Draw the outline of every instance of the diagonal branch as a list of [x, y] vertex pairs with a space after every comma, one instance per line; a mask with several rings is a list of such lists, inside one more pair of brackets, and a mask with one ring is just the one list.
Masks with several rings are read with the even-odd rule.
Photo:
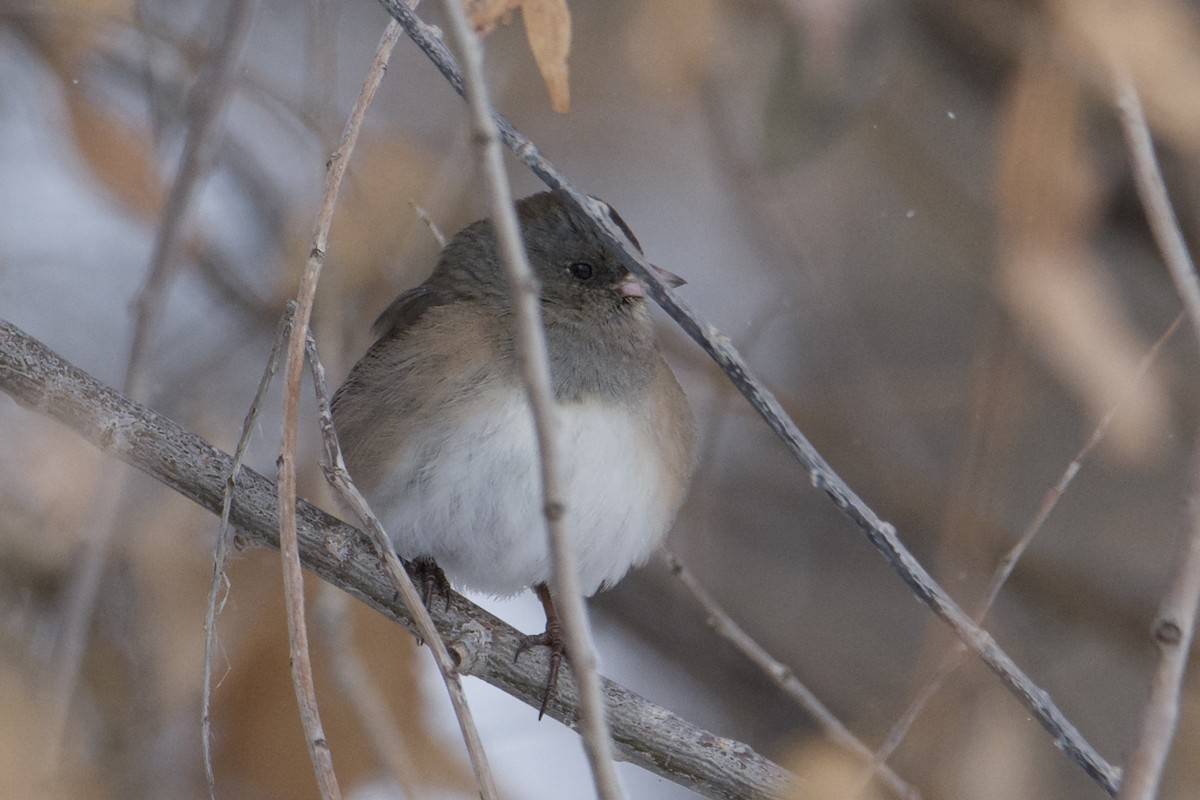
[[[232, 458], [163, 416], [128, 399], [70, 364], [11, 324], [0, 319], [0, 388], [26, 407], [60, 421], [91, 442], [214, 513], [220, 514], [225, 481], [232, 468]], [[711, 734], [613, 682], [603, 680], [603, 690], [617, 756], [709, 798], [720, 800], [773, 800], [789, 785], [790, 774], [743, 743]], [[303, 500], [295, 505], [300, 559], [306, 568], [412, 631], [417, 629], [366, 535]], [[455, 593], [447, 609], [433, 615], [439, 632], [460, 659], [462, 672], [476, 676], [535, 708], [540, 705], [548, 659], [544, 652], [532, 652], [518, 662], [513, 657], [523, 634]], [[232, 521], [248, 545], [279, 547], [277, 485], [251, 469], [241, 470], [232, 507]], [[569, 671], [560, 678], [558, 700], [546, 712], [570, 727], [578, 726], [578, 691]]]
[[[1033, 682], [996, 643], [993, 638], [966, 615], [901, 542], [893, 525], [882, 520], [833, 470], [785, 412], [776, 398], [753, 374], [728, 337], [706, 322], [684, 301], [663, 285], [642, 255], [625, 244], [624, 236], [591, 199], [577, 190], [502, 114], [492, 111], [501, 139], [515, 155], [549, 187], [559, 192], [590, 217], [598, 232], [628, 268], [643, 280], [655, 300], [693, 340], [705, 350], [807, 470], [814, 487], [823, 490], [897, 572], [916, 597], [929, 606], [1000, 679], [1053, 737], [1055, 744], [1111, 795], [1117, 792], [1121, 773], [1094, 749], [1050, 698], [1048, 693]], [[460, 95], [465, 92], [460, 68], [436, 29], [428, 25], [397, 0], [379, 0]]]

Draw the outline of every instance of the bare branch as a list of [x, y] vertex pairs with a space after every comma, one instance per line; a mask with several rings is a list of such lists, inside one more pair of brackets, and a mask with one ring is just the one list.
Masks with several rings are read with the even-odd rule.
[[142, 396], [143, 356], [163, 310], [166, 292], [178, 266], [177, 258], [187, 213], [215, 154], [215, 130], [237, 71], [240, 51], [252, 21], [257, 0], [230, 0], [229, 13], [222, 28], [216, 35], [217, 47], [204, 74], [199, 75], [195, 85], [191, 116], [179, 167], [163, 210], [163, 219], [157, 230], [150, 266], [135, 305], [135, 326], [123, 388], [124, 392], [133, 397]]
[[1160, 658], [1140, 723], [1137, 745], [1128, 762], [1127, 773], [1117, 800], [1153, 800], [1157, 795], [1162, 773], [1172, 745], [1179, 717], [1182, 687], [1196, 624], [1197, 606], [1200, 601], [1200, 448], [1197, 448], [1195, 483], [1190, 501], [1190, 527], [1177, 572], [1164, 599], [1153, 628], [1153, 637], [1160, 651]]
[[[594, 202], [576, 189], [502, 114], [492, 111], [501, 139], [547, 186], [559, 192], [590, 217], [596, 229], [629, 270], [641, 277], [655, 301], [705, 350], [807, 470], [814, 487], [823, 490], [897, 572], [917, 598], [926, 604], [973, 650], [1053, 737], [1055, 744], [1109, 793], [1116, 793], [1120, 773], [1091, 746], [1045, 692], [1030, 679], [996, 643], [993, 638], [966, 615], [901, 542], [893, 525], [882, 520], [832, 469], [785, 412], [776, 398], [753, 374], [728, 337], [709, 324], [659, 280], [644, 257], [625, 244], [623, 235]], [[404, 27], [408, 36], [421, 48], [457, 92], [464, 93], [461, 71], [437, 31], [396, 0], [379, 1]]]
[[[331, 420], [323, 369], [317, 356], [315, 343], [306, 330], [306, 345], [322, 415], [321, 422], [327, 448], [329, 469], [326, 473], [332, 484], [349, 503], [374, 539], [396, 587], [427, 642], [446, 688], [460, 728], [480, 793], [484, 800], [491, 800], [497, 796], [495, 781], [454, 664], [417, 592], [409, 574], [400, 563], [386, 534], [345, 470]], [[401, 35], [395, 20], [389, 22], [379, 45], [375, 59], [366, 77], [358, 102], [347, 123], [338, 149], [331, 159], [325, 206], [314, 235], [312, 264], [319, 270], [338, 186], [356, 140], [365, 113], [382, 79], [391, 51]], [[315, 294], [316, 278], [314, 274], [311, 291]], [[418, 0], [410, 0], [410, 5], [415, 6]]]
[[[1141, 722], [1137, 746], [1129, 761], [1129, 773], [1119, 796], [1123, 800], [1151, 800], [1155, 795], [1174, 738], [1181, 700], [1181, 689], [1196, 622], [1197, 605], [1200, 600], [1200, 476], [1191, 499], [1191, 529], [1178, 570], [1164, 599], [1153, 632], [1161, 653]], [[1150, 226], [1192, 324], [1194, 334], [1200, 343], [1200, 281], [1180, 230], [1154, 150], [1152, 138], [1139, 95], [1127, 66], [1115, 58], [1112, 67], [1117, 109], [1132, 162], [1136, 185]]]
[[[71, 365], [6, 321], [0, 320], [0, 388], [26, 407], [60, 421], [103, 450], [123, 460], [216, 514], [220, 511], [225, 480], [232, 470], [232, 458], [167, 418], [133, 402]], [[744, 744], [709, 733], [606, 679], [603, 686], [613, 739], [621, 758], [708, 797], [723, 800], [773, 800], [785, 789], [792, 776]], [[306, 502], [294, 504], [300, 556], [305, 567], [416, 633], [416, 624], [396, 596], [395, 582], [385, 573], [368, 536]], [[532, 706], [539, 706], [548, 662], [545, 653], [532, 652], [518, 662], [513, 657], [523, 634], [462, 597], [453, 593], [448, 608], [433, 615], [437, 628], [452, 649], [473, 655], [463, 666], [463, 672], [480, 678]], [[232, 521], [246, 544], [279, 547], [277, 485], [251, 469], [241, 470], [232, 507]], [[546, 713], [572, 727], [578, 723], [576, 683], [569, 671], [562, 676], [556, 701]], [[480, 628], [491, 638], [478, 645]]]
[[292, 676], [310, 755], [322, 795], [327, 800], [340, 797], [328, 744], [324, 735], [313, 689], [304, 610], [303, 580], [298, 549], [295, 508], [296, 490], [295, 460], [300, 390], [305, 354], [304, 346], [338, 192], [366, 111], [383, 76], [388, 59], [398, 35], [395, 26], [389, 23], [366, 76], [356, 104], [345, 126], [338, 146], [329, 160], [319, 213], [314, 227], [310, 252], [297, 292], [295, 322], [289, 337], [285, 365], [284, 427], [279, 459], [280, 550], [283, 568], [289, 639], [292, 644]]
[[583, 716], [582, 737], [598, 796], [603, 800], [618, 800], [625, 795], [616, 773], [596, 664], [596, 656], [580, 585], [577, 562], [565, 529], [565, 508], [558, 431], [558, 411], [553, 391], [537, 282], [522, 243], [483, 70], [483, 55], [478, 39], [468, 23], [463, 5], [457, 0], [445, 0], [450, 31], [464, 59], [472, 126], [479, 152], [481, 170], [489, 190], [491, 219], [498, 241], [501, 260], [507, 276], [517, 332], [516, 351], [533, 416], [538, 450], [544, 514], [552, 562], [554, 596], [560, 613], [570, 661], [580, 688]]
[[1179, 227], [1156, 156], [1152, 139], [1140, 99], [1128, 69], [1120, 64], [1113, 64], [1117, 108], [1126, 142], [1129, 149], [1138, 193], [1146, 212], [1147, 219], [1193, 327], [1194, 334], [1200, 343], [1200, 283], [1185, 240]]

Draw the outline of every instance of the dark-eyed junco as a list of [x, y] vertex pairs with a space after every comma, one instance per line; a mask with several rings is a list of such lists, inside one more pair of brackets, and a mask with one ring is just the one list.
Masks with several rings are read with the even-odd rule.
[[[420, 565], [428, 577], [437, 566], [459, 587], [505, 597], [534, 587], [547, 611], [547, 632], [528, 642], [551, 645], [554, 674], [563, 649], [548, 587], [552, 570], [542, 513], [543, 502], [533, 421], [517, 362], [509, 291], [490, 222], [483, 219], [464, 228], [446, 245], [429, 280], [397, 297], [375, 324], [379, 339], [355, 366], [333, 399], [332, 410], [348, 469], [402, 555]], [[685, 396], [657, 346], [643, 286], [601, 242], [586, 219], [551, 192], [519, 200], [516, 208], [530, 262], [541, 284], [541, 304], [554, 389], [559, 406], [565, 525], [576, 557], [581, 585], [589, 595], [620, 580], [631, 566], [643, 563], [662, 541], [678, 511], [695, 463], [693, 416]], [[612, 218], [636, 243], [624, 222], [609, 209]], [[674, 286], [683, 282], [664, 270], [659, 273]]]

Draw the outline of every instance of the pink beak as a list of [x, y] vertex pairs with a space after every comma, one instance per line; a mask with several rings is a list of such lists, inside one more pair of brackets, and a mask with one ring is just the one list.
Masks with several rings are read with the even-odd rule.
[[[646, 296], [644, 284], [634, 275], [630, 272], [618, 285], [619, 293], [625, 297], [643, 298]], [[685, 279], [669, 271], [657, 266], [651, 265], [652, 269], [660, 280], [669, 287], [673, 288], [686, 284]]]

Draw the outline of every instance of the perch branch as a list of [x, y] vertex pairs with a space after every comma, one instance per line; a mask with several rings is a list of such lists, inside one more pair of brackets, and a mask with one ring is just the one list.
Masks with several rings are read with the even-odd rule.
[[[492, 111], [502, 141], [538, 177], [588, 215], [596, 229], [626, 267], [642, 279], [655, 301], [705, 350], [807, 470], [813, 486], [824, 491], [898, 573], [916, 597], [927, 605], [974, 651], [1052, 736], [1055, 744], [1111, 795], [1116, 793], [1121, 774], [1094, 749], [1044, 691], [1031, 680], [986, 632], [966, 615], [900, 541], [894, 526], [883, 521], [836, 473], [790, 419], [774, 395], [754, 376], [727, 336], [708, 323], [656, 277], [647, 260], [625, 243], [623, 235], [595, 203], [568, 183], [565, 177], [502, 114]], [[379, 0], [458, 93], [463, 94], [464, 86], [460, 69], [436, 29], [423, 22], [398, 0]]]
[[[128, 399], [67, 362], [11, 324], [0, 319], [0, 388], [22, 405], [61, 422], [97, 446], [216, 514], [220, 512], [224, 483], [232, 468], [232, 458], [159, 414]], [[613, 738], [619, 757], [709, 798], [720, 800], [775, 800], [791, 781], [791, 775], [746, 745], [699, 729], [671, 712], [606, 679], [603, 686]], [[305, 501], [295, 503], [300, 557], [305, 567], [410, 630], [419, 632], [366, 535]], [[518, 662], [513, 657], [523, 634], [459, 595], [454, 593], [444, 613], [439, 603], [434, 620], [444, 639], [463, 660], [462, 672], [478, 677], [532, 706], [539, 706], [549, 657], [543, 652], [532, 652]], [[240, 473], [232, 507], [232, 521], [246, 544], [278, 548], [278, 492], [274, 482], [245, 467]], [[572, 727], [577, 723], [577, 690], [569, 670], [560, 678], [559, 703], [552, 704], [546, 713]]]

